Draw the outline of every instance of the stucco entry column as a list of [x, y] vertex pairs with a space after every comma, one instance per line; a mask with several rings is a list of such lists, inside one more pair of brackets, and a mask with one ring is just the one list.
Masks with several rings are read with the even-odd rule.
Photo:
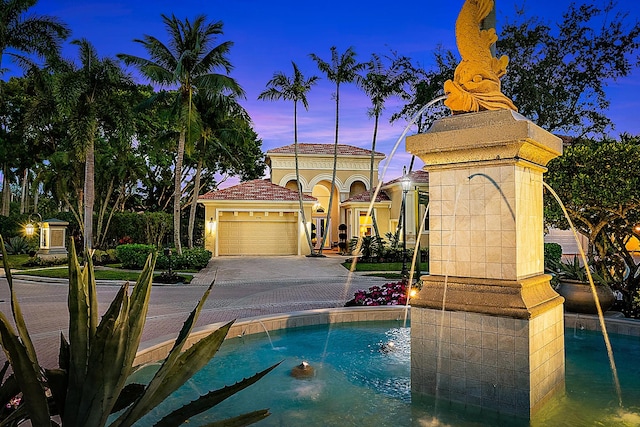
[[564, 344], [563, 299], [549, 285], [550, 276], [544, 274], [543, 217], [543, 193], [542, 178], [547, 162], [563, 153], [561, 140], [510, 109], [457, 115], [437, 121], [427, 133], [406, 138], [407, 151], [421, 157], [429, 174], [430, 222], [430, 275], [422, 276], [423, 288], [411, 302], [411, 378], [413, 391], [524, 417], [531, 417], [555, 391], [564, 390]]

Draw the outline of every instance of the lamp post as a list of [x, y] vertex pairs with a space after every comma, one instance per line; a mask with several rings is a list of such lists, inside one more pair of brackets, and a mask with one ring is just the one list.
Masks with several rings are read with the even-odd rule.
[[402, 218], [403, 240], [402, 263], [402, 270], [401, 275], [405, 281], [408, 277], [406, 250], [406, 229], [407, 225], [406, 214], [406, 195], [410, 188], [411, 184], [411, 180], [406, 171], [406, 165], [403, 168], [403, 175], [401, 180], [402, 188]]
[[[42, 216], [37, 212], [30, 215], [29, 216], [28, 222], [25, 226], [25, 234], [30, 240], [36, 233], [36, 226], [40, 234], [42, 227]], [[29, 255], [33, 257], [37, 254], [37, 250], [30, 248]], [[43, 237], [42, 234], [40, 236], [40, 241], [38, 245], [39, 248], [42, 247], [42, 241]], [[34, 215], [38, 217], [38, 222], [34, 222], [33, 219]]]
[[[34, 213], [29, 216], [29, 218], [28, 222], [25, 226], [25, 233], [27, 237], [32, 237], [35, 233], [36, 229], [36, 225], [39, 227], [42, 222], [42, 216], [38, 213]], [[32, 218], [33, 216], [37, 216], [39, 221], [35, 224]]]
[[168, 259], [168, 275], [171, 276], [173, 275], [172, 268], [172, 249], [168, 247], [164, 248], [164, 254]]

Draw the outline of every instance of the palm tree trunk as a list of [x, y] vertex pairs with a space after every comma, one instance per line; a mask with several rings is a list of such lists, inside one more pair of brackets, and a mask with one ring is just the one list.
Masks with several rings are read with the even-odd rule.
[[[370, 200], [372, 201], [374, 198], [374, 188], [378, 185], [373, 183], [374, 169], [374, 165], [375, 151], [377, 139], [377, 133], [379, 121], [379, 113], [375, 113], [374, 130], [372, 141], [372, 145], [370, 159]], [[374, 235], [377, 237], [380, 237], [380, 235], [375, 214], [375, 204], [371, 212], [372, 223], [374, 231]]]
[[182, 169], [185, 146], [186, 132], [183, 128], [180, 133], [177, 152], [175, 168], [174, 189], [174, 204], [173, 208], [174, 224], [174, 245], [178, 255], [182, 255], [182, 250], [180, 236], [181, 194], [182, 196], [181, 181]]
[[123, 209], [117, 207], [124, 204], [124, 202], [127, 198], [121, 191], [117, 197], [113, 207], [110, 211], [107, 217], [106, 222], [104, 226], [103, 238], [99, 243], [99, 247], [105, 247], [107, 242], [106, 243], [106, 238], [108, 230], [110, 226], [111, 221], [116, 211], [123, 211]]
[[202, 157], [200, 157], [198, 161], [194, 179], [194, 183], [193, 196], [191, 202], [191, 207], [189, 215], [188, 234], [188, 245], [189, 249], [193, 249], [194, 245], [194, 241], [193, 237], [195, 225], [195, 221], [197, 205], [197, 201], [199, 193], [201, 177], [202, 165]]
[[313, 246], [312, 240], [307, 225], [305, 213], [303, 203], [303, 198], [302, 187], [300, 181], [299, 168], [298, 147], [297, 124], [297, 101], [294, 101], [294, 154], [295, 166], [296, 180], [298, 191], [299, 204], [299, 208], [301, 213], [301, 218], [307, 241], [310, 248], [311, 254], [313, 257], [315, 254], [315, 250]]
[[9, 175], [9, 169], [8, 164], [5, 163], [3, 166], [3, 179], [2, 202], [2, 208], [1, 215], [5, 216], [9, 216], [10, 212], [10, 203], [11, 195]]
[[37, 213], [38, 212], [39, 194], [38, 187], [39, 189], [39, 183], [35, 178], [34, 181], [34, 185], [32, 186], [33, 196], [34, 206], [33, 211]]
[[26, 168], [23, 172], [22, 184], [21, 189], [20, 212], [22, 214], [24, 214], [28, 209], [27, 205], [28, 201], [28, 168]]
[[321, 255], [325, 244], [327, 236], [327, 231], [330, 230], [331, 223], [330, 222], [335, 189], [335, 184], [337, 169], [337, 156], [338, 146], [339, 124], [339, 83], [337, 83], [336, 88], [336, 122], [335, 131], [334, 154], [333, 170], [332, 175], [331, 188], [328, 207], [326, 221], [325, 229], [323, 231], [323, 236], [319, 250], [319, 252]]
[[95, 188], [94, 182], [95, 178], [94, 173], [95, 161], [94, 140], [93, 135], [91, 135], [87, 145], [85, 163], [84, 203], [84, 247], [85, 251], [91, 250], [93, 243], [93, 212], [95, 193], [94, 194]]
[[[104, 224], [108, 204], [106, 201], [110, 201], [114, 190], [114, 178], [112, 177], [107, 188], [104, 198], [105, 202], [101, 205], [98, 210], [98, 214], [96, 234], [96, 239], [97, 247], [104, 247], [105, 243], [105, 239], [108, 228], [108, 226], [105, 227]], [[111, 210], [112, 213], [117, 207], [117, 204], [114, 204]], [[118, 194], [118, 198], [120, 197]]]

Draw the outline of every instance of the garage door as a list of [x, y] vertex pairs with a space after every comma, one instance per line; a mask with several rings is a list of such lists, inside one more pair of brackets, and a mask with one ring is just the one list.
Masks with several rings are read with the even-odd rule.
[[296, 222], [245, 221], [244, 221], [219, 221], [218, 250], [219, 255], [297, 255], [298, 251], [297, 244], [298, 237], [296, 227]]

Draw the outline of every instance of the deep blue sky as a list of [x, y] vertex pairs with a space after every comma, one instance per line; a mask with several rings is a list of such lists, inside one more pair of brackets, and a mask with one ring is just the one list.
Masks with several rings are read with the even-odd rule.
[[[434, 49], [439, 45], [456, 52], [454, 34], [455, 20], [463, 1], [406, 0], [401, 2], [370, 0], [325, 0], [321, 1], [289, 0], [214, 0], [206, 1], [184, 0], [179, 1], [157, 0], [117, 1], [40, 0], [34, 9], [36, 13], [57, 16], [72, 28], [71, 39], [86, 38], [95, 45], [100, 56], [115, 56], [118, 52], [147, 56], [134, 39], [150, 33], [165, 42], [167, 36], [159, 14], [174, 14], [180, 18], [192, 18], [198, 14], [205, 14], [211, 20], [224, 21], [224, 35], [219, 39], [234, 41], [230, 57], [235, 68], [231, 74], [244, 88], [248, 97], [243, 103], [253, 119], [255, 128], [263, 140], [263, 151], [293, 142], [292, 103], [283, 101], [269, 102], [256, 99], [276, 70], [291, 74], [291, 60], [295, 61], [306, 76], [321, 75], [308, 53], [314, 53], [328, 61], [330, 57], [329, 48], [335, 44], [340, 52], [353, 45], [360, 61], [368, 60], [373, 52], [382, 54], [394, 50], [425, 66], [431, 65]], [[299, 110], [299, 142], [333, 143], [335, 103], [330, 98], [335, 86], [323, 78], [308, 95], [310, 111]], [[363, 147], [370, 147], [373, 122], [367, 115], [369, 101], [363, 92], [346, 85], [341, 93], [341, 115], [340, 142]], [[610, 83], [607, 92], [612, 102], [609, 114], [617, 127], [610, 133], [615, 136], [622, 132], [640, 134], [640, 124], [637, 119], [640, 108], [640, 72], [636, 71], [632, 77]], [[526, 14], [539, 16], [548, 23], [557, 22], [571, 2], [567, 0], [497, 0], [498, 36], [501, 23], [515, 18], [516, 6], [525, 5]], [[388, 118], [398, 107], [389, 103], [379, 131], [379, 150], [388, 153], [405, 125], [401, 121], [389, 126]], [[408, 164], [409, 155], [405, 153], [403, 142], [384, 181], [398, 177], [403, 164]], [[618, 10], [629, 11], [629, 23], [640, 18], [637, 0], [618, 0]], [[76, 47], [66, 44], [65, 57], [76, 57]], [[5, 59], [2, 67], [14, 67]], [[606, 0], [593, 0], [601, 6]]]

